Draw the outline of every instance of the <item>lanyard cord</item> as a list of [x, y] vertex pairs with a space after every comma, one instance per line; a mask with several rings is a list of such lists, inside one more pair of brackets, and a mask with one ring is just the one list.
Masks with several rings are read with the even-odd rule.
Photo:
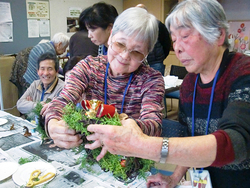
[[44, 97], [45, 91], [44, 87], [42, 87], [42, 92], [40, 101], [43, 101]]
[[[209, 125], [211, 113], [213, 100], [214, 94], [214, 92], [216, 84], [220, 70], [219, 68], [218, 71], [216, 73], [213, 83], [210, 99], [208, 114], [207, 120], [206, 131], [205, 133], [207, 136], [208, 132]], [[194, 119], [195, 103], [196, 92], [197, 84], [198, 80], [200, 75], [198, 74], [196, 78], [194, 89], [193, 99], [192, 106], [192, 136], [194, 136], [195, 122], [194, 124], [195, 119]], [[200, 172], [199, 170], [199, 174], [200, 173], [204, 170], [203, 169], [202, 167]]]
[[[129, 79], [129, 80], [126, 86], [125, 90], [123, 94], [123, 98], [122, 102], [121, 111], [120, 113], [123, 113], [123, 108], [126, 94], [129, 86], [133, 77], [133, 73], [131, 73]], [[105, 77], [105, 97], [104, 95], [105, 100], [105, 104], [107, 104], [107, 82], [108, 72], [109, 66], [110, 64], [108, 63], [106, 68]]]
[[[213, 99], [214, 95], [214, 92], [215, 88], [219, 73], [219, 70], [218, 70], [215, 76], [213, 83], [210, 99], [210, 102], [209, 107], [207, 120], [206, 131], [206, 135], [208, 134], [208, 130], [210, 119], [211, 112], [212, 108]], [[194, 89], [193, 99], [192, 106], [192, 136], [194, 136], [194, 132], [195, 126], [194, 119], [195, 103], [196, 91], [198, 79], [200, 75], [198, 74], [196, 78]]]

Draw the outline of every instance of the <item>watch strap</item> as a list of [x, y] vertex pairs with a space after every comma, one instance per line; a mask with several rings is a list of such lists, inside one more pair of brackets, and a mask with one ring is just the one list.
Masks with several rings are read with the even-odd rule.
[[160, 163], [165, 163], [168, 155], [169, 142], [169, 138], [167, 137], [163, 137], [162, 147], [161, 154]]

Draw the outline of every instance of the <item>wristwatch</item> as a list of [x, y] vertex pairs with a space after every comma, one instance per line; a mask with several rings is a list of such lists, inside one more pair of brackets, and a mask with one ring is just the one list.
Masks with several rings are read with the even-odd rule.
[[165, 163], [167, 158], [168, 153], [169, 139], [170, 138], [164, 137], [163, 136], [163, 140], [161, 154], [160, 163]]

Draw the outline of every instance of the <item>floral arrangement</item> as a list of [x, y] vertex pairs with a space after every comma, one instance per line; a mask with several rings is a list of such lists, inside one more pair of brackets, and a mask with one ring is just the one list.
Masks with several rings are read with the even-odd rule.
[[118, 155], [114, 155], [108, 152], [100, 161], [96, 161], [96, 157], [100, 154], [101, 148], [90, 150], [84, 148], [84, 144], [88, 143], [86, 136], [90, 134], [87, 130], [87, 126], [90, 124], [105, 124], [117, 126], [121, 126], [121, 122], [120, 117], [124, 116], [124, 114], [118, 114], [114, 106], [104, 104], [100, 101], [94, 100], [89, 101], [83, 100], [82, 105], [83, 109], [76, 108], [75, 104], [69, 104], [64, 107], [63, 111], [63, 115], [62, 119], [68, 124], [70, 128], [74, 129], [81, 134], [84, 141], [84, 143], [78, 147], [73, 149], [77, 154], [85, 150], [85, 154], [78, 159], [78, 162], [81, 163], [80, 168], [88, 168], [97, 163], [104, 171], [108, 171], [112, 172], [114, 177], [121, 181], [128, 183], [134, 180], [138, 175], [138, 178], [146, 178], [146, 174], [154, 164], [154, 162], [150, 160], [132, 157], [126, 157]]

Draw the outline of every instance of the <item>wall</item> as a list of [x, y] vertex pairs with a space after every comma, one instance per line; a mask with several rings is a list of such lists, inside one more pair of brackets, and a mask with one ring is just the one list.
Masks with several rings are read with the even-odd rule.
[[[60, 32], [66, 33], [67, 29], [66, 19], [69, 13], [69, 7], [80, 7], [83, 9], [88, 7], [102, 0], [39, 0], [42, 1], [49, 1], [50, 11], [50, 25], [51, 37], [28, 38], [27, 18], [26, 11], [26, 0], [2, 0], [5, 2], [10, 2], [11, 6], [11, 10], [13, 22], [13, 42], [4, 42], [0, 43], [0, 55], [7, 54], [15, 54], [27, 47], [33, 46], [40, 42], [43, 38], [44, 39], [50, 40], [55, 33]], [[123, 11], [123, 0], [104, 0], [104, 2], [111, 4], [116, 7], [119, 14]], [[66, 34], [70, 37], [73, 33]]]
[[248, 0], [236, 0], [238, 1], [232, 0], [220, 0], [220, 2], [222, 5], [226, 13], [227, 19], [230, 20], [250, 20], [250, 1]]
[[[227, 20], [250, 20], [250, 0], [236, 0], [238, 1], [232, 0], [219, 0], [225, 11], [227, 18]], [[169, 74], [171, 64], [178, 65], [182, 65], [178, 59], [176, 57], [174, 52], [170, 52], [169, 56], [165, 59], [164, 63], [166, 66], [166, 75]], [[172, 1], [173, 0], [165, 0], [165, 3], [168, 3]], [[239, 10], [241, 11], [238, 11]]]
[[124, 9], [125, 9], [136, 6], [136, 5], [141, 3], [145, 5], [150, 13], [152, 13], [158, 20], [163, 21], [163, 16], [162, 18], [163, 13], [164, 5], [163, 6], [164, 2], [163, 0], [123, 0], [123, 5]]
[[[55, 33], [60, 32], [66, 33], [67, 31], [67, 29], [66, 20], [69, 15], [69, 8], [72, 7], [81, 7], [83, 10], [88, 7], [96, 3], [102, 1], [100, 0], [49, 0], [50, 4], [50, 9], [51, 31], [51, 35], [52, 37]], [[111, 4], [117, 9], [118, 13], [121, 13], [123, 10], [123, 0], [104, 0], [104, 2]], [[69, 37], [75, 33], [67, 33], [67, 34]]]
[[[23, 49], [27, 47], [33, 46], [38, 43], [43, 39], [45, 39], [49, 40], [51, 38], [47, 37], [29, 38], [28, 37], [28, 28], [26, 9], [26, 0], [3, 0], [3, 2], [9, 2], [11, 6], [11, 11], [13, 23], [13, 42], [1, 42], [0, 45], [0, 55], [5, 54], [12, 54], [17, 53]], [[49, 1], [47, 0], [39, 0], [42, 1]]]

